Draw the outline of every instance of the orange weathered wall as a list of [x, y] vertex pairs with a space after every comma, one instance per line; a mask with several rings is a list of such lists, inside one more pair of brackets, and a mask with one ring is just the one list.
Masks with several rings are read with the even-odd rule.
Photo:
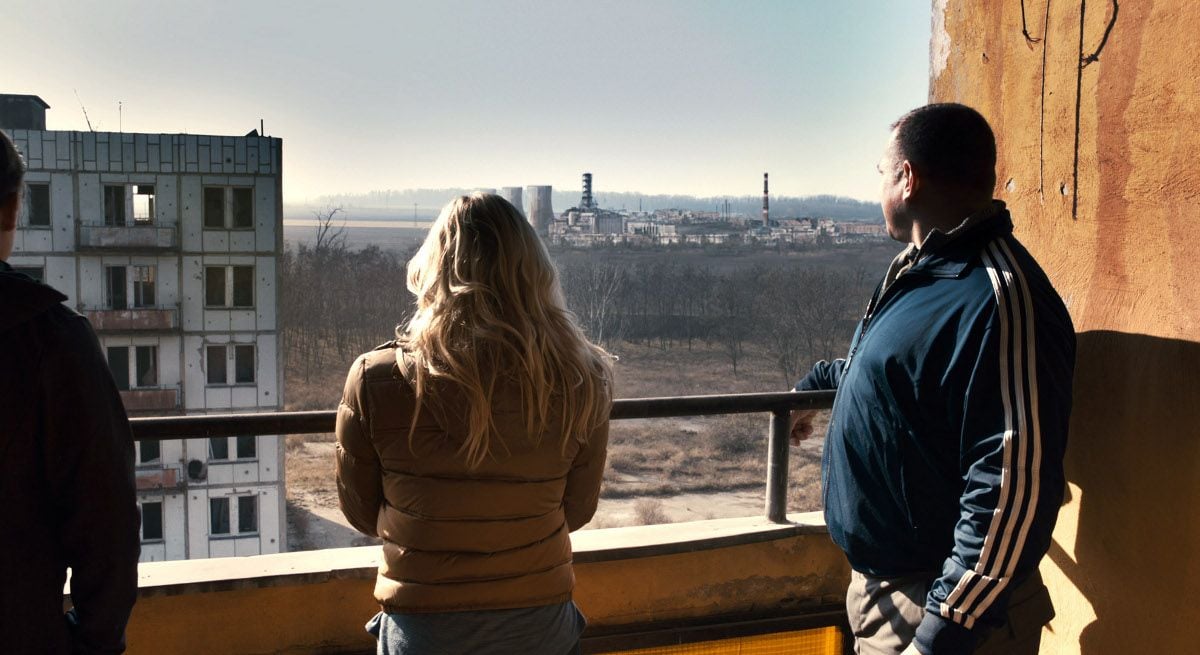
[[[1079, 335], [1074, 410], [1067, 468], [1070, 496], [1061, 513], [1053, 547], [1043, 565], [1059, 614], [1045, 635], [1043, 653], [1196, 653], [1200, 635], [1200, 348], [1200, 39], [1200, 3], [1193, 0], [1024, 0], [933, 0], [930, 99], [962, 102], [978, 108], [995, 127], [999, 150], [997, 196], [1010, 204], [1019, 237], [1038, 258], [1068, 304]], [[1022, 32], [1022, 7], [1029, 38]]]

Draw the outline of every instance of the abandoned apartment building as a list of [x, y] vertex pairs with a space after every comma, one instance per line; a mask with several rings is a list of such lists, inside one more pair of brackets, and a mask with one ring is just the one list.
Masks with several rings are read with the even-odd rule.
[[[86, 316], [96, 330], [130, 416], [268, 411], [281, 409], [282, 379], [279, 352], [277, 260], [282, 250], [281, 140], [252, 133], [242, 137], [46, 130], [46, 102], [33, 95], [0, 95], [0, 125], [12, 138], [28, 164], [26, 197], [10, 265], [67, 295], [67, 304]], [[138, 442], [136, 455], [138, 498], [142, 516], [142, 562], [274, 553], [286, 551], [284, 448], [278, 435]]]

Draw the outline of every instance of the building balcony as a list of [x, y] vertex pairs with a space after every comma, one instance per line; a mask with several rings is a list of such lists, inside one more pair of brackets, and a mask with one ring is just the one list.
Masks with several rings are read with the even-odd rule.
[[177, 231], [174, 226], [164, 226], [145, 224], [111, 225], [98, 224], [80, 224], [78, 230], [78, 250], [127, 250], [150, 251], [168, 250], [178, 248]]
[[[786, 514], [788, 412], [793, 408], [828, 408], [833, 400], [830, 392], [777, 393], [617, 400], [612, 411], [612, 419], [770, 412], [766, 516], [581, 531], [572, 535], [576, 581], [574, 599], [590, 622], [583, 638], [583, 653], [617, 654], [653, 647], [655, 654], [740, 652], [731, 649], [770, 648], [760, 652], [838, 655], [848, 652], [844, 594], [850, 571], [841, 550], [830, 540], [819, 513]], [[232, 558], [154, 562], [139, 564], [139, 597], [127, 630], [129, 654], [174, 650], [191, 653], [373, 653], [375, 642], [361, 627], [379, 609], [372, 594], [382, 550], [372, 546]], [[136, 440], [327, 432], [333, 429], [335, 412], [319, 411], [137, 418], [131, 422]]]
[[[762, 518], [726, 519], [669, 525], [589, 530], [572, 534], [577, 584], [573, 597], [590, 622], [582, 640], [584, 653], [618, 653], [640, 648], [687, 645], [689, 653], [735, 651], [697, 650], [698, 645], [771, 644], [775, 651], [835, 655], [845, 652], [844, 595], [850, 571], [838, 547], [830, 540], [818, 513], [789, 515], [789, 523], [777, 524]], [[361, 626], [379, 610], [372, 595], [380, 557], [379, 546], [257, 556], [143, 563], [139, 567], [139, 596], [127, 632], [128, 654], [159, 653], [186, 644], [180, 652], [236, 655], [267, 652], [312, 653], [374, 653], [374, 640]]]
[[119, 391], [120, 395], [127, 412], [131, 413], [146, 412], [176, 412], [180, 407], [180, 389], [177, 386], [173, 387], [141, 388]]
[[97, 332], [139, 331], [171, 331], [179, 328], [178, 307], [147, 307], [145, 308], [117, 309], [86, 309], [83, 312]]

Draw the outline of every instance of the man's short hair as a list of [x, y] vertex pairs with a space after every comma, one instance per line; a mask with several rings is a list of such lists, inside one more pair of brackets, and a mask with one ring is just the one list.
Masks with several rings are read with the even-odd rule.
[[23, 183], [25, 171], [25, 164], [9, 136], [4, 131], [0, 129], [0, 202], [7, 201], [11, 194], [19, 191]]
[[954, 103], [937, 103], [920, 107], [905, 114], [892, 125], [900, 158], [910, 161], [917, 170], [934, 183], [948, 191], [959, 190], [971, 195], [986, 195], [990, 198], [995, 186], [996, 145], [993, 133], [985, 118], [977, 111], [965, 105]]

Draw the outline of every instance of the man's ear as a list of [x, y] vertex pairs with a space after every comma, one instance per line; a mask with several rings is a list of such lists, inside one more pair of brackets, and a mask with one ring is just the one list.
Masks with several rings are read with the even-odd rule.
[[19, 211], [20, 201], [20, 192], [12, 193], [0, 203], [0, 231], [13, 231], [16, 229]]
[[922, 186], [922, 181], [918, 172], [912, 165], [910, 161], [906, 160], [902, 162], [902, 174], [904, 179], [903, 196], [903, 200], [910, 200]]

